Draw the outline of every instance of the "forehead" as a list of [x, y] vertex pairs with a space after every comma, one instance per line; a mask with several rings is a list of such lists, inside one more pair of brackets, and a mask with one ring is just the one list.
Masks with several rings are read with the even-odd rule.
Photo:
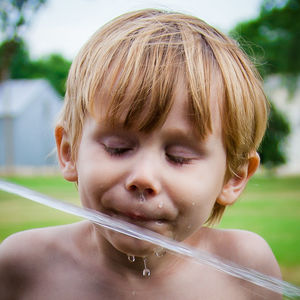
[[[110, 96], [106, 89], [101, 89], [97, 95], [98, 99], [95, 103], [95, 108], [93, 116], [98, 121], [105, 122], [107, 126], [128, 129], [132, 129], [143, 132], [148, 133], [172, 123], [173, 125], [181, 119], [181, 125], [184, 123], [191, 131], [201, 139], [204, 139], [208, 134], [212, 132], [221, 134], [221, 127], [220, 104], [223, 100], [222, 88], [217, 83], [211, 84], [211, 90], [209, 94], [209, 99], [206, 99], [204, 106], [201, 102], [195, 104], [195, 99], [191, 98], [186, 80], [182, 73], [176, 77], [176, 84], [173, 84], [172, 92], [169, 96], [168, 101], [160, 95], [155, 98], [150, 96], [144, 99], [135, 99], [131, 89], [130, 96], [126, 100], [127, 105], [120, 109], [120, 106], [125, 99], [119, 97], [120, 105], [113, 106], [114, 100]], [[204, 117], [202, 120], [198, 115], [197, 109], [203, 109], [207, 115], [201, 113]], [[168, 103], [161, 105], [160, 100], [164, 100]], [[138, 108], [138, 111], [131, 111]]]
[[[181, 124], [185, 123], [185, 127], [189, 127], [191, 131], [191, 134], [194, 134], [200, 138], [204, 138], [211, 133], [216, 134], [221, 136], [222, 134], [221, 111], [220, 106], [223, 101], [223, 97], [222, 88], [216, 84], [211, 84], [210, 100], [208, 98], [209, 114], [202, 122], [198, 123], [195, 122], [194, 112], [191, 111], [191, 100], [188, 95], [188, 90], [185, 82], [181, 77], [177, 84], [174, 95], [174, 99], [169, 113], [168, 113], [166, 121], [163, 125], [170, 123], [176, 124], [181, 119]], [[208, 117], [210, 120], [210, 129], [208, 128], [204, 135], [200, 135], [199, 127], [205, 127], [205, 122], [208, 122]]]

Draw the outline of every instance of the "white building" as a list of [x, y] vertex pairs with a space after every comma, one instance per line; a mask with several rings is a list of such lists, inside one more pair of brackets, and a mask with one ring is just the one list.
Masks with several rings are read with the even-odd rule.
[[291, 128], [291, 132], [288, 138], [286, 146], [286, 151], [288, 160], [286, 164], [282, 166], [278, 170], [280, 174], [300, 174], [300, 80], [298, 80], [297, 85], [296, 91], [291, 95], [287, 87], [279, 76], [271, 76], [266, 80], [265, 85], [265, 89], [266, 93], [274, 103], [287, 117], [290, 123]]
[[9, 80], [0, 84], [0, 169], [22, 168], [29, 166], [39, 167], [43, 166], [56, 165], [56, 160], [55, 155], [49, 155], [55, 147], [54, 130], [54, 121], [56, 116], [62, 105], [60, 97], [47, 81], [42, 79], [34, 80], [27, 80]]

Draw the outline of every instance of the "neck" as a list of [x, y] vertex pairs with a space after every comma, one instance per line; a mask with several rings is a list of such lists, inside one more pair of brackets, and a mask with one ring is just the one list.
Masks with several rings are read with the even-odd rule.
[[[136, 255], [124, 253], [115, 248], [102, 234], [97, 226], [91, 225], [94, 226], [93, 234], [93, 238], [97, 247], [98, 255], [100, 258], [102, 268], [105, 265], [108, 270], [126, 277], [129, 277], [139, 279], [154, 279], [174, 272], [174, 271], [183, 260], [183, 259], [170, 253], [159, 247], [153, 247], [153, 251], [146, 254], [136, 253]], [[144, 244], [147, 242], [140, 242]]]

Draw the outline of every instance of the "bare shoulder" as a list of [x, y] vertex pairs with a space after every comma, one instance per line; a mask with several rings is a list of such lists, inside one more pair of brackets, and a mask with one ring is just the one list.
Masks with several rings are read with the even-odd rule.
[[64, 245], [74, 226], [70, 225], [61, 226], [30, 230], [17, 233], [10, 236], [0, 244], [0, 300], [5, 299], [14, 299], [21, 293], [21, 289], [25, 288], [35, 276], [38, 276], [40, 271], [45, 267], [46, 261], [48, 259], [56, 253], [64, 251]]
[[12, 256], [15, 258], [25, 256], [25, 257], [32, 254], [36, 254], [39, 252], [52, 245], [57, 245], [57, 241], [63, 236], [68, 234], [72, 229], [72, 225], [65, 225], [61, 226], [57, 226], [28, 230], [20, 232], [13, 234], [4, 240], [0, 245], [0, 257]]
[[239, 264], [258, 271], [260, 272], [274, 277], [281, 278], [281, 274], [279, 266], [275, 257], [269, 245], [262, 237], [255, 233], [243, 230], [231, 230], [209, 229], [209, 234], [214, 242], [211, 243], [213, 251], [217, 254]]

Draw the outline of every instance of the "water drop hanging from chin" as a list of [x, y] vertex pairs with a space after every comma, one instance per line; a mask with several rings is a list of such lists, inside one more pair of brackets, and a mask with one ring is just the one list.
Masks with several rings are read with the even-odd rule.
[[146, 277], [150, 277], [151, 273], [149, 269], [147, 268], [143, 270], [143, 276]]
[[147, 267], [147, 259], [145, 256], [143, 259], [144, 264], [144, 268], [142, 274], [144, 277], [150, 277], [151, 273], [149, 269]]

